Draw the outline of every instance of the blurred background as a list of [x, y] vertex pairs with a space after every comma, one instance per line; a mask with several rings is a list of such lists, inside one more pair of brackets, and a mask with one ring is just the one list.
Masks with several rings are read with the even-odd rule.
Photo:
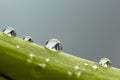
[[55, 38], [59, 39], [62, 43], [64, 48], [64, 52], [83, 58], [94, 61], [98, 62], [100, 58], [105, 57], [109, 58], [112, 62], [112, 66], [120, 68], [120, 16], [120, 0], [0, 0], [0, 30], [2, 30], [6, 27], [10, 26], [16, 29], [18, 35], [17, 36], [22, 38], [27, 35], [29, 35], [33, 37], [35, 43], [42, 45], [49, 39], [51, 38]]

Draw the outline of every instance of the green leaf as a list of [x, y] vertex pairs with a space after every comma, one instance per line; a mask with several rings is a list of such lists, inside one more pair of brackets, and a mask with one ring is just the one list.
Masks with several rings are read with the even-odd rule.
[[120, 69], [119, 69], [112, 67], [105, 68], [98, 64], [99, 63], [93, 62], [88, 60], [73, 56], [69, 54], [62, 52], [55, 52], [48, 49], [42, 46], [38, 45], [37, 44], [28, 42], [16, 37], [9, 36], [1, 32], [0, 33], [0, 73], [1, 73], [13, 79], [14, 80], [120, 80]]

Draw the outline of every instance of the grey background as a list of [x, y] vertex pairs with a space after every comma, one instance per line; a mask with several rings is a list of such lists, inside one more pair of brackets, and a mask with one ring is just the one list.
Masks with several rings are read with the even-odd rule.
[[116, 67], [120, 67], [120, 15], [120, 0], [0, 0], [0, 30], [3, 30], [5, 27], [10, 26], [14, 27], [17, 31], [18, 37], [24, 37], [25, 35], [29, 35], [33, 37], [35, 43], [42, 45], [49, 39], [52, 38], [57, 38], [63, 43], [64, 51], [70, 54], [87, 59], [94, 61], [98, 61], [101, 57], [107, 57], [111, 59], [112, 61], [112, 65]]

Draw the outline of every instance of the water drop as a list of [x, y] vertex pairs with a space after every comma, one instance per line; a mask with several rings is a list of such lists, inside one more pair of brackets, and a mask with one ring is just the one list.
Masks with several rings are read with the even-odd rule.
[[88, 66], [88, 63], [84, 63], [85, 66]]
[[40, 66], [43, 70], [47, 65], [43, 63], [42, 63], [38, 64], [38, 66]]
[[82, 70], [83, 71], [85, 71], [84, 67]]
[[16, 36], [16, 32], [14, 28], [10, 27], [8, 27], [4, 29], [3, 32], [4, 33], [10, 36], [14, 36], [15, 37]]
[[28, 57], [27, 62], [30, 62], [28, 63], [32, 62], [35, 55], [32, 53], [30, 53], [29, 55], [29, 59]]
[[63, 48], [61, 42], [57, 39], [52, 39], [48, 40], [45, 44], [45, 47], [51, 50], [56, 51], [62, 51]]
[[16, 48], [20, 48], [19, 44], [18, 46], [17, 44]]
[[79, 66], [74, 66], [75, 71], [76, 70], [79, 70]]
[[32, 61], [32, 59], [27, 59], [27, 62], [31, 63]]
[[98, 68], [98, 66], [94, 65], [91, 67], [95, 70], [99, 69]]
[[107, 58], [101, 58], [99, 62], [100, 65], [101, 63], [101, 66], [106, 67], [111, 66], [111, 61]]
[[68, 71], [67, 72], [70, 77], [73, 73], [74, 72]]
[[30, 53], [29, 57], [30, 56], [32, 59], [35, 55], [32, 53]]
[[33, 42], [33, 40], [31, 36], [27, 36], [23, 38], [23, 40], [31, 42]]
[[45, 61], [48, 62], [51, 60], [48, 58], [46, 58]]
[[80, 77], [82, 73], [82, 71], [78, 71], [76, 75], [78, 76], [76, 77]]

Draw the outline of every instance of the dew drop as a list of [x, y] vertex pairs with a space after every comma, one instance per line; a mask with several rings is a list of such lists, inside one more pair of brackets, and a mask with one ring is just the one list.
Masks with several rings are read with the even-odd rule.
[[15, 37], [16, 36], [16, 32], [14, 28], [10, 27], [8, 27], [4, 29], [3, 32], [4, 33], [8, 35], [9, 36], [14, 36]]
[[35, 55], [32, 53], [30, 53], [29, 57], [30, 56], [32, 59]]
[[73, 73], [74, 72], [68, 71], [67, 72], [70, 77]]
[[88, 66], [88, 63], [84, 63], [85, 66]]
[[43, 63], [42, 63], [38, 64], [38, 66], [40, 66], [43, 70], [47, 65]]
[[23, 38], [23, 40], [31, 42], [33, 42], [33, 40], [31, 36], [27, 36]]
[[76, 75], [78, 76], [76, 77], [80, 77], [82, 73], [82, 71], [78, 71]]
[[32, 59], [27, 59], [27, 62], [31, 63], [32, 61]]
[[100, 65], [107, 68], [107, 67], [111, 66], [111, 61], [107, 58], [101, 58], [99, 62]]
[[99, 69], [98, 68], [98, 66], [94, 65], [91, 67], [95, 70]]
[[29, 59], [28, 57], [27, 62], [30, 62], [28, 63], [32, 62], [35, 55], [32, 53], [30, 53], [29, 55]]
[[16, 48], [20, 48], [19, 44], [18, 46], [17, 44]]
[[79, 66], [74, 66], [75, 71], [76, 70], [79, 70]]
[[63, 48], [61, 42], [57, 39], [52, 39], [48, 40], [45, 44], [45, 47], [51, 50], [56, 51], [62, 51]]
[[84, 67], [82, 70], [83, 71], [85, 71]]
[[46, 58], [45, 61], [48, 62], [51, 60], [48, 58]]

